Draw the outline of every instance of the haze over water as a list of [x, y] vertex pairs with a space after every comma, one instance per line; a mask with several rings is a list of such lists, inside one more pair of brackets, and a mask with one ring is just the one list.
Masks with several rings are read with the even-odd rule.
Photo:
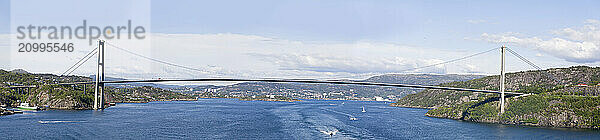
[[[75, 138], [88, 139], [94, 138], [109, 139], [137, 139], [151, 137], [161, 139], [282, 139], [428, 139], [594, 139], [600, 137], [600, 131], [579, 129], [556, 129], [475, 123], [445, 119], [425, 117], [426, 109], [420, 109], [389, 107], [387, 103], [383, 102], [307, 100], [293, 103], [284, 102], [240, 101], [236, 99], [200, 99], [199, 101], [155, 102], [144, 104], [118, 104], [101, 112], [89, 110], [76, 111], [60, 110], [41, 111], [0, 117], [1, 123], [0, 127], [1, 133], [7, 139], [71, 139]], [[350, 121], [350, 116], [358, 119]], [[364, 105], [366, 112], [361, 112]]]

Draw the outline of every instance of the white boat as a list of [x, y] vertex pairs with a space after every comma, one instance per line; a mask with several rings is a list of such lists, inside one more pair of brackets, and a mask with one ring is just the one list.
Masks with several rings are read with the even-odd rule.
[[25, 102], [26, 103], [22, 103], [18, 106], [17, 107], [18, 109], [23, 110], [39, 110], [39, 107], [35, 106], [30, 106], [29, 103]]
[[350, 116], [350, 120], [358, 120], [358, 119], [352, 116]]
[[333, 135], [337, 135], [335, 134], [339, 131], [338, 130], [334, 130], [332, 131], [320, 131], [323, 133], [332, 137]]
[[362, 108], [362, 112], [366, 112], [364, 105]]

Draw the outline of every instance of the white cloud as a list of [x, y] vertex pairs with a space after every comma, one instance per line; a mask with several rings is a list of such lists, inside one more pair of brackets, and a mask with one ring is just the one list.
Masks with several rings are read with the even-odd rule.
[[555, 30], [551, 32], [555, 37], [547, 39], [543, 39], [540, 37], [523, 37], [519, 34], [513, 33], [492, 34], [484, 33], [481, 35], [482, 39], [489, 42], [498, 43], [506, 43], [510, 45], [529, 47], [534, 49], [571, 62], [582, 63], [600, 62], [600, 38], [600, 21], [596, 20], [587, 20], [585, 26], [578, 28], [566, 28], [558, 30]]
[[10, 62], [11, 60], [10, 55], [10, 51], [11, 51], [9, 46], [10, 42], [9, 40], [10, 38], [10, 34], [0, 34], [0, 68], [9, 68], [10, 66]]
[[415, 70], [410, 69], [441, 62], [445, 59], [455, 58], [473, 52], [457, 52], [399, 45], [388, 43], [378, 43], [361, 41], [348, 43], [319, 43], [296, 41], [250, 35], [230, 34], [154, 34], [153, 39], [153, 54], [177, 54], [176, 57], [166, 57], [162, 55], [153, 56], [158, 59], [177, 59], [172, 61], [193, 67], [218, 66], [225, 70], [231, 70], [224, 75], [237, 74], [230, 77], [288, 77], [292, 78], [299, 77], [352, 77], [361, 76], [365, 74], [397, 72], [420, 73], [463, 73], [465, 69], [455, 68], [460, 71], [448, 71], [445, 65]]
[[9, 40], [11, 36], [10, 34], [0, 34], [0, 47], [6, 47], [10, 44]]
[[264, 60], [280, 66], [282, 70], [298, 70], [320, 72], [337, 72], [360, 73], [389, 73], [394, 72], [398, 73], [413, 72], [438, 73], [446, 73], [446, 72], [443, 66], [437, 66], [429, 68], [419, 69], [413, 69], [413, 68], [441, 62], [441, 60], [431, 59], [421, 60], [423, 59], [411, 59], [399, 57], [383, 57], [372, 59], [368, 59], [359, 57], [316, 54], [296, 54], [293, 53], [289, 54], [275, 54], [271, 55], [265, 54], [249, 54], [260, 57]]
[[536, 57], [540, 57], [544, 56], [544, 55], [540, 53], [536, 53], [535, 55]]
[[[384, 73], [467, 73], [472, 72], [473, 68], [461, 68], [465, 65], [443, 65], [416, 70], [412, 68], [438, 63], [475, 52], [463, 51], [441, 50], [434, 48], [416, 47], [386, 43], [380, 43], [364, 41], [340, 43], [310, 42], [287, 40], [260, 36], [223, 33], [224, 34], [153, 34], [149, 49], [142, 50], [141, 54], [156, 59], [198, 69], [201, 71], [194, 71], [152, 62], [111, 47], [107, 47], [106, 76], [134, 79], [181, 78], [222, 77], [247, 78], [320, 78], [328, 79], [347, 78], [354, 79]], [[59, 74], [87, 53], [82, 48], [81, 52], [71, 53], [63, 53], [64, 57], [43, 57], [49, 59], [41, 59], [32, 56], [31, 60], [38, 60], [34, 62], [27, 60], [13, 59], [13, 68], [22, 68], [35, 72], [48, 72]], [[86, 75], [95, 74], [95, 65], [92, 58], [73, 74]], [[131, 51], [138, 52], [135, 48], [145, 44], [129, 44], [108, 41], [109, 43]], [[486, 68], [489, 62], [482, 60], [475, 65]], [[119, 59], [111, 56], [124, 56]], [[63, 60], [68, 57], [68, 62]]]
[[486, 23], [487, 21], [488, 20], [478, 19], [471, 19], [466, 21], [469, 23], [474, 24]]

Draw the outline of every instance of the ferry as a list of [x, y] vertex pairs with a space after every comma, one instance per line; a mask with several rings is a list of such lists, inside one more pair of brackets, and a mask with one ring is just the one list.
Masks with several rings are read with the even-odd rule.
[[33, 106], [33, 107], [28, 104], [30, 103], [24, 102], [26, 103], [21, 103], [18, 107], [17, 105], [17, 109], [24, 110], [39, 110], [40, 108], [36, 106]]

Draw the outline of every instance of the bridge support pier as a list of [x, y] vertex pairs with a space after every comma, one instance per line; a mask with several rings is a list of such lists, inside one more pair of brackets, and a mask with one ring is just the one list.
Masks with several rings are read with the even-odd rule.
[[502, 46], [501, 49], [501, 68], [500, 85], [500, 90], [501, 94], [500, 103], [500, 115], [504, 113], [505, 107], [505, 51], [506, 47], [504, 46]]
[[97, 52], [98, 58], [98, 67], [96, 76], [95, 87], [95, 95], [93, 108], [96, 110], [103, 110], [104, 108], [104, 82], [103, 84], [104, 78], [104, 45], [105, 41], [101, 40], [98, 40], [98, 54]]

